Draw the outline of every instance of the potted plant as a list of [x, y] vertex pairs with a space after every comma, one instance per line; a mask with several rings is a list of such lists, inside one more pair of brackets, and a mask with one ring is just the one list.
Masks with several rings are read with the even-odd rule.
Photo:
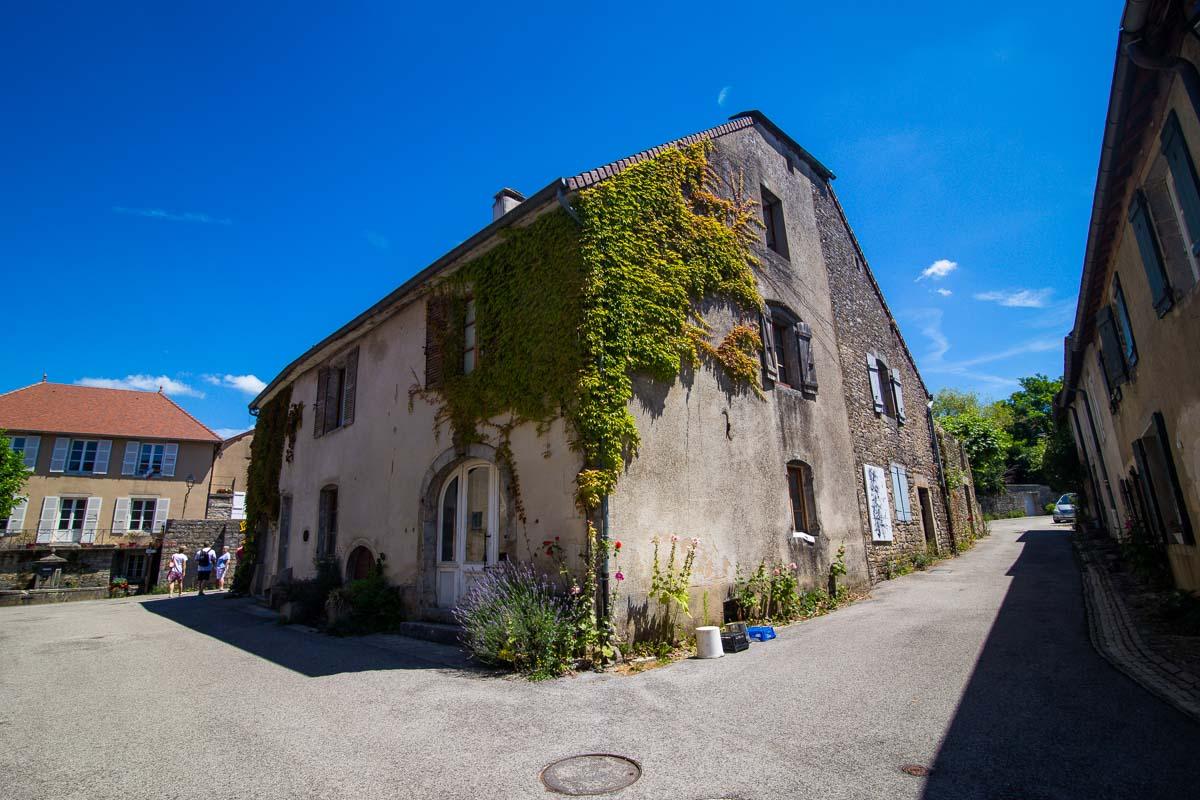
[[117, 576], [111, 579], [110, 583], [109, 592], [110, 597], [116, 597], [120, 595], [128, 596], [129, 584], [128, 580], [124, 577]]

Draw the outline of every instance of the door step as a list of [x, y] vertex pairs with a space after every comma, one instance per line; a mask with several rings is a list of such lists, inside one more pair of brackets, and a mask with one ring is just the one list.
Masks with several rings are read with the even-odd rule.
[[400, 635], [416, 639], [455, 646], [459, 645], [462, 629], [460, 625], [423, 621], [408, 621], [400, 624], [396, 632]]

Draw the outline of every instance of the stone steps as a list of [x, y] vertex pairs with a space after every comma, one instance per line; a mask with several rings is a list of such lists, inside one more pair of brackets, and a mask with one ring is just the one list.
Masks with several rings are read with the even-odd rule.
[[459, 625], [439, 622], [421, 621], [409, 621], [401, 623], [396, 633], [400, 635], [420, 640], [455, 646], [459, 646], [462, 629]]

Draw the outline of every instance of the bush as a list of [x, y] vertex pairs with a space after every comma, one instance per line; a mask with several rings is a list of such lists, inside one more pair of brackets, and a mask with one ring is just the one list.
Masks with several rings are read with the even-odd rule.
[[561, 676], [571, 669], [577, 647], [576, 605], [579, 601], [560, 594], [548, 577], [536, 575], [530, 565], [504, 562], [479, 577], [454, 611], [455, 618], [463, 627], [463, 642], [479, 661], [489, 664], [506, 666], [535, 680]]
[[[399, 589], [388, 582], [379, 568], [375, 566], [368, 577], [351, 582], [330, 592], [325, 603], [327, 617], [330, 621], [330, 632], [340, 635], [356, 635], [394, 630], [403, 620], [403, 611]], [[330, 614], [331, 609], [337, 610]]]
[[1044, 513], [1048, 515], [1053, 515], [1056, 510], [1056, 503], [1051, 502], [1044, 505]]
[[317, 575], [313, 578], [293, 581], [285, 585], [283, 592], [284, 601], [295, 604], [291, 621], [304, 624], [315, 625], [323, 619], [325, 612], [325, 603], [331, 592], [342, 586], [336, 563], [329, 561], [317, 561]]

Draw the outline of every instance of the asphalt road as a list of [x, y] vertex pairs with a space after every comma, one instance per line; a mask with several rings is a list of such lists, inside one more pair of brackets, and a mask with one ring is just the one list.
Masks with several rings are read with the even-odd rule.
[[[994, 523], [994, 534], [968, 555], [877, 587], [870, 600], [782, 631], [778, 640], [714, 661], [688, 661], [632, 677], [586, 675], [539, 685], [461, 668], [447, 649], [395, 637], [337, 639], [275, 623], [244, 602], [219, 597], [112, 601], [0, 609], [0, 795], [9, 800], [53, 798], [547, 798], [538, 772], [556, 758], [587, 752], [623, 753], [643, 765], [643, 778], [613, 798], [1026, 798], [1180, 798], [1200, 792], [1200, 727], [1150, 695], [1099, 658], [1088, 643], [1079, 579], [1065, 530], [1034, 519]], [[929, 777], [912, 777], [899, 770], [906, 762], [930, 766]]]

